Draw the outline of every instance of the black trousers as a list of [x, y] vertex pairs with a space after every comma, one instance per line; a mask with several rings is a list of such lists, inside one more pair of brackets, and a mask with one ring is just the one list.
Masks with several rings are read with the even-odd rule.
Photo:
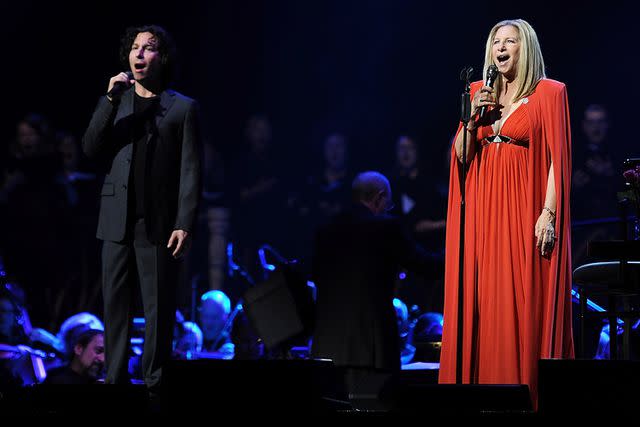
[[161, 385], [162, 368], [171, 357], [173, 333], [175, 321], [175, 298], [180, 262], [171, 256], [171, 250], [166, 247], [166, 243], [156, 245], [147, 239], [144, 220], [138, 220], [132, 227], [126, 239], [122, 242], [104, 241], [102, 259], [103, 263], [102, 276], [104, 304], [106, 383], [116, 384], [129, 382], [128, 365], [130, 353], [130, 341], [133, 312], [132, 305], [135, 286], [140, 286], [145, 322], [145, 331], [142, 361], [142, 369], [144, 380], [150, 391], [157, 391]]

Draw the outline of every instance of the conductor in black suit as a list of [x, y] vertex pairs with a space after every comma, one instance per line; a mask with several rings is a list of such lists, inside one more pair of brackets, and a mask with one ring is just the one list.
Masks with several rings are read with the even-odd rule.
[[175, 306], [175, 297], [181, 260], [190, 242], [201, 192], [200, 137], [197, 104], [194, 100], [168, 89], [175, 58], [175, 47], [169, 34], [159, 26], [152, 25], [128, 29], [122, 40], [121, 59], [131, 73], [120, 73], [109, 80], [107, 95], [101, 97], [83, 139], [83, 148], [87, 156], [106, 162], [108, 169], [102, 189], [97, 237], [103, 241], [102, 270], [104, 304], [106, 383], [125, 383], [129, 381], [128, 370], [132, 292], [138, 282], [140, 286], [145, 319], [145, 335], [142, 365], [144, 379], [153, 397], [161, 384], [162, 367], [171, 356]]
[[433, 274], [435, 264], [431, 257], [404, 234], [401, 224], [398, 220], [386, 214], [392, 207], [392, 195], [388, 179], [378, 172], [363, 172], [355, 178], [352, 185], [352, 195], [353, 203], [350, 209], [334, 218], [331, 222], [317, 231], [313, 262], [313, 278], [317, 286], [316, 325], [312, 347], [312, 355], [316, 358], [332, 359], [335, 365], [346, 369], [346, 390], [349, 394], [358, 393], [360, 383], [371, 383], [370, 378], [377, 375], [383, 378], [400, 369], [400, 349], [396, 315], [393, 303], [395, 279], [401, 267], [425, 274]]

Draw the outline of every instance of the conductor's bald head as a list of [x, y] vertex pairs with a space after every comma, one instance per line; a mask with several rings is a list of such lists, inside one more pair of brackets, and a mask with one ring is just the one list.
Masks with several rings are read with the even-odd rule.
[[354, 202], [361, 203], [371, 210], [374, 214], [378, 215], [390, 210], [393, 206], [391, 199], [391, 190], [389, 181], [383, 174], [373, 171], [367, 171], [357, 175], [352, 184], [352, 198]]

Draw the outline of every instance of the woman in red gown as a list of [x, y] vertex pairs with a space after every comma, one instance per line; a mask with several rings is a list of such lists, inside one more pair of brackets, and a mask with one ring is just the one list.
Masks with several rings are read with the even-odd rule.
[[[477, 82], [471, 85], [472, 116], [467, 133], [467, 155], [468, 171], [466, 182], [462, 184], [462, 125], [458, 129], [452, 151], [446, 244], [444, 328], [439, 379], [441, 383], [456, 383], [460, 218], [460, 185], [466, 185], [466, 200], [461, 383], [501, 384], [528, 384], [535, 407], [537, 403], [537, 362], [545, 358], [571, 358], [574, 354], [571, 323], [571, 280], [569, 195], [571, 163], [569, 112], [565, 84], [545, 78], [544, 63], [537, 37], [532, 27], [524, 20], [501, 21], [491, 29], [486, 45], [485, 68], [494, 63], [499, 72], [494, 89]], [[478, 113], [484, 105], [487, 111], [481, 118]]]

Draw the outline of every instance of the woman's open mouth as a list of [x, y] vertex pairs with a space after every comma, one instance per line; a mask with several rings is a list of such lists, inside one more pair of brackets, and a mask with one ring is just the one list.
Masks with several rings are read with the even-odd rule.
[[510, 55], [508, 54], [501, 54], [496, 57], [498, 66], [499, 65], [505, 65], [508, 60], [510, 59]]

